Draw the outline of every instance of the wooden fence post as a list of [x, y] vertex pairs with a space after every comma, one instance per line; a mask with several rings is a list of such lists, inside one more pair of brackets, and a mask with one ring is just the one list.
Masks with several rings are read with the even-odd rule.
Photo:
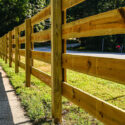
[[18, 33], [19, 29], [17, 26], [15, 29], [15, 42], [16, 46], [15, 51], [15, 73], [18, 73], [19, 71], [19, 37]]
[[52, 55], [51, 59], [52, 69], [52, 100], [52, 116], [54, 119], [54, 123], [58, 123], [57, 124], [62, 122], [62, 81], [64, 74], [63, 76], [62, 62], [62, 10], [61, 5], [62, 7], [62, 1], [60, 0], [52, 0], [51, 3], [51, 14], [52, 25], [51, 34], [52, 50], [51, 55]]
[[3, 58], [5, 62], [5, 34], [3, 37]]
[[7, 33], [5, 36], [5, 62], [7, 65]]
[[4, 41], [2, 36], [2, 58], [4, 61], [4, 52], [3, 54], [4, 50], [4, 45], [3, 41]]
[[[33, 52], [34, 49], [34, 42], [31, 38], [31, 44], [32, 42], [31, 46]], [[32, 30], [31, 33], [34, 33], [34, 26], [32, 26]], [[32, 67], [34, 65], [34, 61], [32, 57]]]
[[[65, 39], [61, 42], [63, 42], [63, 45], [62, 50], [63, 48], [62, 52], [65, 53], [66, 53], [67, 47], [67, 40]], [[67, 79], [67, 73], [66, 69], [63, 69], [64, 74], [63, 72], [64, 76], [63, 77], [63, 81], [65, 81], [66, 83]], [[66, 25], [66, 10], [64, 10], [63, 13], [63, 21], [62, 19], [64, 25], [65, 23]]]
[[3, 35], [3, 60], [5, 60], [5, 40]]
[[12, 32], [10, 30], [9, 35], [9, 67], [12, 67]]
[[2, 46], [1, 37], [0, 40], [0, 56], [2, 59]]
[[31, 29], [32, 31], [31, 24], [31, 19], [27, 19], [25, 22], [25, 42], [26, 40], [25, 49], [26, 51], [25, 54], [26, 52], [25, 59], [26, 62], [25, 63], [25, 67], [26, 73], [25, 71], [26, 75], [26, 87], [30, 87], [31, 77], [31, 61], [32, 63], [31, 58]]

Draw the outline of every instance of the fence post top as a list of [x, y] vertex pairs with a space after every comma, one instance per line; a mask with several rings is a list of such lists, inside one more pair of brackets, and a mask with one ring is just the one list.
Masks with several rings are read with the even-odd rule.
[[18, 26], [13, 29], [16, 30], [20, 28]]
[[31, 20], [31, 18], [27, 18], [26, 20], [25, 18], [25, 22], [29, 20]]

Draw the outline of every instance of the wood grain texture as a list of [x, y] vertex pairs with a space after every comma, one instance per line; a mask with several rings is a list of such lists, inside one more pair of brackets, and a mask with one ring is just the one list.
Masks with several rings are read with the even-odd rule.
[[[62, 34], [63, 34], [63, 38], [76, 38], [83, 37], [100, 36], [107, 35], [124, 34], [125, 32], [125, 26], [124, 19], [124, 15], [122, 14], [124, 11], [125, 14], [125, 8], [119, 8], [121, 9], [117, 9], [103, 13], [96, 15], [85, 18], [69, 23], [63, 25], [63, 29]], [[122, 10], [122, 13], [121, 12]]]
[[66, 83], [61, 84], [63, 85], [62, 88], [63, 88], [62, 91], [63, 96], [65, 97], [72, 102], [82, 108], [89, 113], [95, 117], [99, 120], [108, 125], [124, 125], [125, 123], [125, 111], [114, 106], [94, 96], [88, 93], [74, 87]]
[[31, 53], [32, 59], [34, 59], [45, 62], [50, 64], [51, 62], [51, 53], [49, 52], [44, 52], [36, 51], [32, 51]]
[[7, 35], [6, 33], [4, 37], [6, 38], [4, 38], [5, 48], [5, 62], [7, 65]]
[[15, 64], [15, 58], [12, 58], [12, 60]]
[[31, 18], [31, 24], [33, 27], [33, 25], [38, 23], [50, 17], [51, 13], [51, 11], [50, 4], [49, 6], [43, 9], [37, 14]]
[[[63, 47], [62, 48], [62, 52], [65, 53], [66, 53], [67, 47], [67, 40], [65, 39], [63, 40], [62, 41]], [[63, 13], [63, 20], [62, 18], [63, 24], [64, 24], [68, 23], [66, 22], [67, 18], [66, 19], [67, 15], [67, 10], [64, 10]], [[67, 70], [63, 68], [63, 73], [64, 77], [63, 75], [63, 81], [65, 81], [66, 83], [67, 79]]]
[[31, 83], [31, 19], [27, 19], [26, 21], [25, 19], [25, 27], [26, 31], [25, 38], [26, 41], [25, 46], [25, 67], [26, 73], [25, 71], [26, 75], [25, 74], [26, 78], [26, 87], [30, 87]]
[[51, 40], [51, 29], [47, 29], [49, 30], [46, 30], [35, 33], [32, 34], [32, 42], [45, 42]]
[[25, 43], [25, 36], [21, 37], [19, 37], [19, 44]]
[[15, 29], [15, 41], [16, 45], [15, 50], [15, 73], [18, 73], [19, 71], [19, 35], [18, 34], [19, 30], [17, 26]]
[[25, 63], [19, 61], [19, 66], [25, 70]]
[[25, 49], [19, 49], [19, 55], [21, 56], [25, 56]]
[[19, 30], [19, 34], [20, 32], [25, 30], [25, 23], [22, 24], [18, 26]]
[[12, 32], [10, 30], [9, 35], [9, 67], [12, 67]]
[[4, 55], [5, 57], [4, 52], [4, 35], [2, 38], [2, 47], [3, 59], [4, 61]]
[[125, 75], [124, 77], [125, 72], [124, 63], [125, 65], [125, 60], [123, 59], [103, 58], [105, 57], [96, 57], [80, 55], [63, 54], [63, 67], [66, 68], [79, 72], [94, 76], [102, 78], [116, 82], [120, 83], [125, 85]]
[[86, 1], [84, 0], [62, 0], [62, 9], [64, 10], [72, 7], [80, 3]]
[[56, 124], [61, 123], [62, 119], [62, 86], [61, 88], [62, 84], [62, 66], [62, 48], [62, 13], [61, 8], [62, 4], [61, 0], [52, 0], [51, 3], [51, 22], [52, 20], [51, 29], [51, 43], [52, 41], [51, 48], [52, 48], [51, 55], [52, 72], [52, 116], [54, 119], [54, 123]]
[[32, 71], [31, 72], [33, 76], [34, 76], [43, 82], [47, 84], [45, 85], [51, 86], [51, 76], [50, 76], [47, 74], [33, 67], [32, 66]]
[[10, 32], [12, 32], [12, 36], [16, 35], [15, 34], [15, 29], [14, 29]]

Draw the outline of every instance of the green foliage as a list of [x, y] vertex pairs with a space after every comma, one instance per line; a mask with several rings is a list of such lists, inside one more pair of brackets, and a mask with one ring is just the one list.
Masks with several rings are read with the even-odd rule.
[[[78, 19], [87, 17], [91, 16], [104, 12], [118, 8], [125, 6], [125, 0], [86, 0], [85, 2], [81, 3], [78, 5], [67, 10], [67, 22], [71, 22]], [[112, 36], [106, 36], [98, 37], [82, 38], [78, 39], [78, 40], [85, 49], [85, 50], [90, 51], [102, 51], [102, 43], [104, 39], [104, 51], [109, 52], [118, 52], [117, 48], [116, 50], [116, 45], [120, 45], [124, 47], [123, 51], [125, 52], [125, 35], [116, 35]], [[83, 50], [84, 52], [84, 49]]]
[[30, 17], [37, 13], [42, 9], [49, 4], [49, 0], [0, 0], [0, 16], [1, 14], [0, 23], [0, 36], [2, 36], [9, 31], [11, 31], [14, 27], [19, 25], [19, 24], [23, 23], [25, 19]]
[[[6, 33], [11, 30], [16, 26], [24, 22], [25, 19], [31, 17], [37, 13], [45, 7], [50, 3], [50, 0], [0, 0], [0, 16], [1, 14], [0, 23], [0, 36], [2, 36]], [[87, 0], [84, 2], [80, 3], [80, 4], [68, 9], [67, 12], [67, 22], [70, 22], [78, 19], [83, 18], [97, 14], [117, 8], [125, 6], [125, 0]], [[85, 48], [88, 52], [88, 50], [95, 51], [101, 51], [102, 47], [102, 42], [104, 39], [104, 51], [116, 52], [116, 45], [120, 44], [118, 45], [124, 46], [124, 52], [125, 50], [125, 36], [123, 35], [118, 35], [114, 36], [109, 36], [99, 37], [83, 38], [79, 38], [78, 41], [80, 41], [82, 48]], [[44, 21], [39, 23], [34, 26], [34, 32], [36, 32], [47, 29], [50, 27], [50, 19], [48, 19]]]
[[6, 33], [11, 30], [16, 26], [23, 22], [26, 17], [26, 13], [27, 9], [28, 0], [1, 0], [0, 3], [0, 16], [1, 14], [0, 23], [0, 36], [4, 35]]
[[39, 12], [40, 10], [44, 8], [49, 4], [49, 0], [29, 0], [28, 7], [29, 5], [29, 9], [28, 12], [29, 16], [32, 16]]
[[[50, 125], [52, 121], [51, 116], [51, 90], [47, 85], [40, 81], [36, 78], [32, 76], [31, 85], [33, 85], [29, 88], [25, 88], [25, 72], [22, 68], [18, 74], [15, 74], [14, 66], [11, 68], [9, 68], [7, 63], [6, 65], [2, 59], [0, 59], [0, 63], [7, 74], [16, 92], [21, 100], [21, 102], [27, 112], [27, 114], [30, 118], [32, 120], [36, 122], [36, 125]], [[67, 82], [75, 87], [76, 87], [82, 90], [100, 98], [101, 99], [106, 100], [110, 103], [120, 108], [125, 109], [125, 86], [120, 84], [94, 77], [90, 76], [80, 73], [68, 70], [67, 73]], [[62, 113], [63, 119], [64, 124], [69, 125], [91, 125], [93, 124], [104, 125], [101, 123], [91, 116], [86, 112], [77, 106], [73, 104], [69, 101], [67, 99], [63, 98], [63, 109]]]

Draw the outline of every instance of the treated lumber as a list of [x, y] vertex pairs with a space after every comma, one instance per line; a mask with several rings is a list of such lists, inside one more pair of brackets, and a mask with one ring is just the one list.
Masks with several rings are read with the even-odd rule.
[[19, 37], [19, 44], [25, 43], [25, 36], [21, 37]]
[[37, 14], [31, 18], [31, 23], [32, 27], [33, 25], [38, 23], [46, 19], [50, 18], [51, 12], [50, 4], [49, 6], [43, 9]]
[[[67, 47], [67, 41], [68, 40], [64, 39], [62, 41], [63, 46], [62, 44], [63, 48], [62, 46], [62, 52], [65, 53], [66, 53]], [[63, 24], [64, 24], [68, 23], [66, 22], [67, 12], [65, 9], [63, 12]], [[63, 75], [63, 81], [65, 81], [66, 83], [67, 79], [67, 73], [66, 69], [63, 68], [63, 73], [64, 77]]]
[[19, 28], [19, 32], [26, 30], [25, 29], [25, 23], [22, 24], [18, 26]]
[[123, 110], [104, 101], [86, 92], [72, 86], [66, 83], [63, 83], [62, 86], [63, 90], [62, 88], [62, 93], [64, 97], [65, 97], [72, 102], [86, 111], [95, 117], [99, 120], [108, 125], [124, 125], [125, 123], [125, 110]]
[[62, 9], [61, 11], [62, 5], [62, 1], [60, 0], [51, 0], [51, 22], [52, 20], [51, 27], [51, 49], [52, 47], [51, 55], [52, 73], [52, 104], [52, 115], [55, 124], [60, 124], [62, 120], [62, 82], [63, 78], [62, 61]]
[[36, 51], [32, 51], [31, 53], [32, 59], [34, 59], [45, 62], [50, 64], [51, 62], [51, 53], [49, 52], [44, 52]]
[[[40, 22], [49, 18], [50, 18], [51, 14], [51, 7], [52, 6], [48, 5], [49, 6], [43, 9], [37, 14], [31, 18], [31, 22], [32, 26]], [[86, 0], [63, 0], [62, 3], [62, 9], [64, 10], [76, 5]]]
[[19, 66], [24, 69], [25, 69], [25, 64], [24, 63], [19, 61]]
[[4, 46], [3, 48], [4, 44], [3, 41], [3, 37], [1, 38], [2, 40], [2, 46], [1, 44], [2, 48], [2, 58], [4, 61]]
[[107, 35], [124, 34], [125, 32], [125, 28], [124, 17], [123, 13], [125, 13], [125, 8], [119, 8], [121, 9], [117, 9], [103, 13], [96, 15], [85, 18], [69, 23], [63, 25], [63, 29], [62, 34], [63, 34], [63, 38], [75, 38], [84, 37], [101, 36]]
[[15, 64], [15, 58], [12, 58], [12, 60]]
[[12, 49], [12, 53], [15, 53], [15, 51], [16, 50]]
[[10, 30], [9, 35], [9, 67], [12, 67], [12, 32]]
[[15, 41], [12, 37], [12, 43], [14, 46], [15, 42]]
[[19, 55], [21, 56], [25, 56], [25, 50], [23, 49], [19, 49]]
[[18, 73], [19, 71], [19, 38], [18, 34], [19, 30], [17, 26], [15, 29], [15, 41], [16, 45], [15, 50], [15, 73]]
[[3, 37], [3, 59], [5, 62], [5, 34]]
[[0, 39], [0, 57], [2, 58], [2, 46], [1, 45], [2, 45], [1, 41], [1, 37]]
[[5, 47], [5, 62], [7, 65], [7, 34], [6, 34], [4, 39]]
[[13, 29], [12, 32], [12, 36], [16, 35], [15, 34], [15, 29]]
[[36, 42], [45, 42], [51, 40], [51, 29], [46, 30], [35, 33], [32, 33], [32, 43], [33, 41]]
[[31, 83], [31, 28], [32, 30], [31, 25], [31, 19], [27, 19], [26, 21], [25, 19], [25, 26], [26, 30], [25, 39], [26, 41], [25, 46], [26, 44], [25, 49], [25, 67], [26, 73], [25, 71], [26, 75], [25, 73], [26, 79], [26, 87], [30, 87]]
[[31, 72], [33, 76], [34, 76], [43, 82], [47, 83], [45, 84], [48, 85], [50, 88], [51, 84], [51, 76], [47, 74], [46, 73], [39, 70], [33, 67], [32, 68]]
[[94, 76], [109, 80], [120, 83], [124, 85], [125, 85], [125, 69], [124, 65], [125, 63], [125, 59], [116, 59], [112, 58], [96, 57], [91, 56], [77, 55], [67, 54], [63, 54], [63, 67], [66, 68], [79, 72]]
[[80, 3], [86, 1], [84, 0], [62, 0], [62, 9], [64, 10], [72, 7]]

